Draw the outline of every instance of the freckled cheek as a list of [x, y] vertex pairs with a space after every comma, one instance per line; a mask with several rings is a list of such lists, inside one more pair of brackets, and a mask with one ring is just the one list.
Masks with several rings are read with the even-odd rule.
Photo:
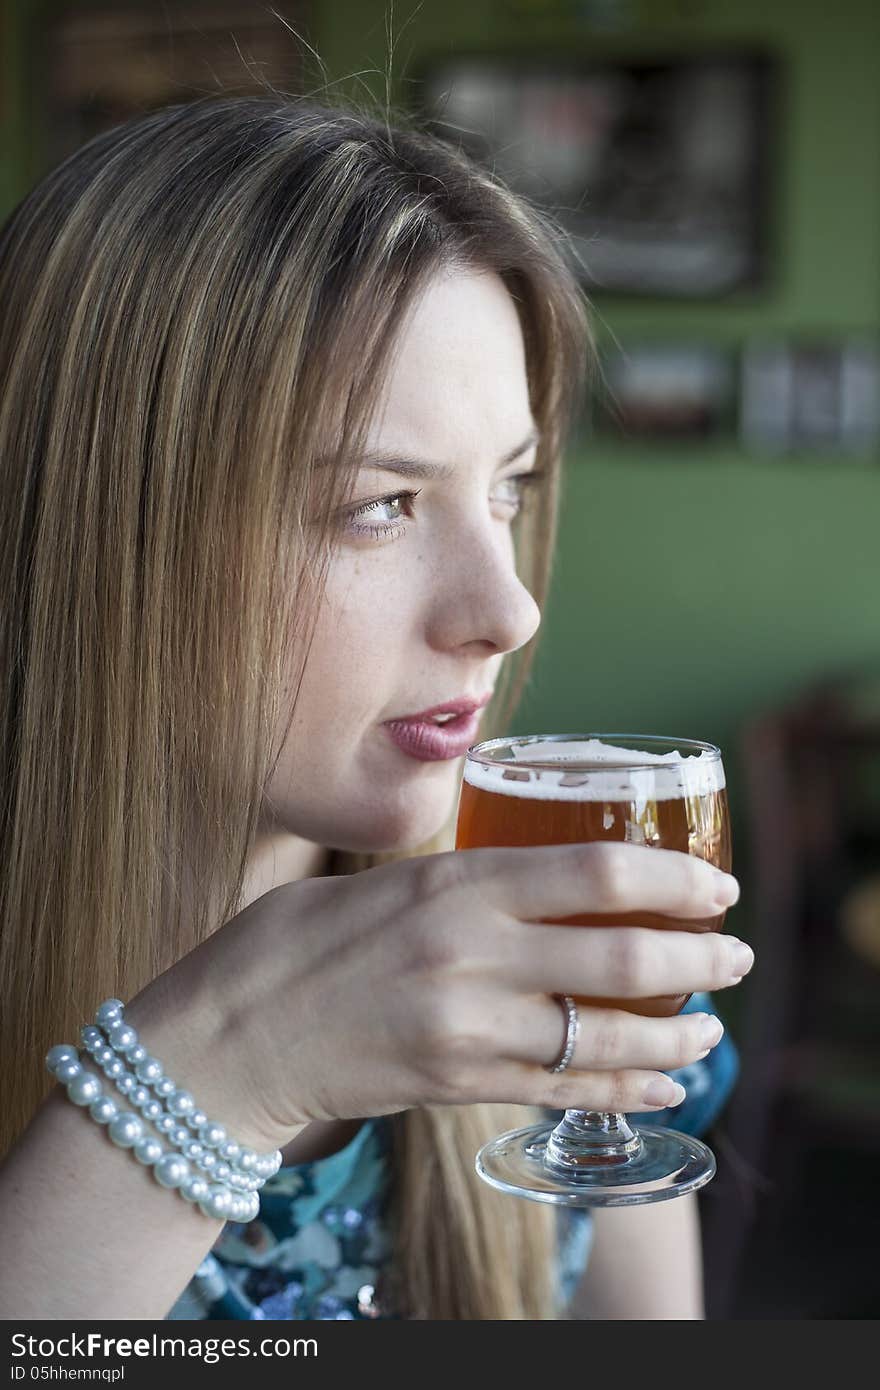
[[303, 694], [307, 691], [310, 707], [322, 706], [325, 719], [330, 709], [356, 724], [360, 718], [373, 722], [378, 707], [384, 707], [391, 693], [395, 673], [406, 654], [402, 649], [408, 639], [400, 589], [376, 581], [371, 575], [352, 576], [350, 583], [329, 587], [309, 655]]

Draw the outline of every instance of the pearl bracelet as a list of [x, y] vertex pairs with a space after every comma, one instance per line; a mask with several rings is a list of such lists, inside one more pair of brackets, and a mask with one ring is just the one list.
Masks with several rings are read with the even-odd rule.
[[[88, 1106], [93, 1119], [108, 1126], [111, 1139], [122, 1147], [130, 1147], [163, 1186], [175, 1187], [209, 1216], [248, 1222], [259, 1212], [258, 1191], [280, 1166], [283, 1158], [278, 1150], [262, 1155], [230, 1138], [223, 1126], [211, 1121], [196, 1106], [192, 1096], [165, 1075], [161, 1062], [148, 1054], [134, 1029], [123, 1020], [123, 1001], [109, 998], [98, 1008], [94, 1024], [81, 1029], [82, 1044], [125, 1098], [138, 1107], [143, 1118], [130, 1111], [121, 1113], [115, 1101], [103, 1095], [102, 1079], [84, 1069], [77, 1050], [65, 1044], [51, 1050], [46, 1059], [50, 1072], [68, 1088], [68, 1095], [79, 1105]], [[176, 1147], [167, 1150], [146, 1128], [145, 1123], [152, 1125]], [[192, 1172], [191, 1163], [202, 1170], [204, 1178]]]
[[125, 1099], [139, 1111], [144, 1120], [148, 1121], [189, 1162], [201, 1170], [210, 1180], [227, 1184], [231, 1189], [246, 1192], [260, 1190], [265, 1180], [232, 1167], [198, 1140], [194, 1139], [190, 1130], [176, 1117], [165, 1110], [161, 1100], [154, 1098], [150, 1087], [140, 1082], [135, 1074], [126, 1070], [125, 1066], [97, 1028], [87, 1025], [80, 1031], [86, 1050]]
[[222, 1183], [210, 1183], [204, 1178], [193, 1174], [185, 1155], [167, 1149], [154, 1137], [146, 1132], [145, 1122], [134, 1112], [121, 1111], [113, 1099], [103, 1094], [103, 1083], [97, 1075], [86, 1070], [80, 1061], [77, 1049], [67, 1044], [59, 1044], [50, 1049], [45, 1059], [48, 1070], [66, 1089], [68, 1097], [74, 1104], [87, 1109], [95, 1122], [106, 1126], [110, 1138], [118, 1147], [131, 1149], [138, 1161], [151, 1170], [156, 1181], [165, 1188], [177, 1190], [184, 1199], [198, 1206], [204, 1214], [215, 1219], [248, 1223], [259, 1213], [259, 1199], [256, 1192], [234, 1192]]
[[[170, 1078], [161, 1075], [161, 1063], [147, 1055], [134, 1030], [117, 1015], [114, 1022], [120, 1024], [106, 1042], [100, 1028], [88, 1023], [81, 1031], [82, 1042], [110, 1081], [171, 1144], [210, 1179], [246, 1193], [259, 1190], [281, 1165], [281, 1154], [258, 1154], [228, 1137], [223, 1125], [216, 1125], [197, 1109], [189, 1094], [178, 1089]], [[135, 1072], [128, 1071], [124, 1062], [135, 1064]], [[161, 1098], [155, 1099], [151, 1091], [156, 1091]], [[139, 1079], [143, 1076], [152, 1077], [152, 1081]]]
[[[213, 1178], [231, 1183], [247, 1191], [259, 1189], [281, 1166], [282, 1156], [279, 1150], [260, 1154], [229, 1137], [224, 1126], [209, 1120], [205, 1113], [197, 1108], [193, 1097], [165, 1074], [161, 1063], [145, 1051], [134, 1028], [124, 1022], [122, 1001], [111, 999], [104, 1002], [96, 1012], [95, 1025], [88, 1025], [80, 1031], [84, 1045], [123, 1095], [128, 1095], [149, 1119], [178, 1146], [183, 1154]], [[159, 1100], [154, 1100], [149, 1094], [151, 1089]]]

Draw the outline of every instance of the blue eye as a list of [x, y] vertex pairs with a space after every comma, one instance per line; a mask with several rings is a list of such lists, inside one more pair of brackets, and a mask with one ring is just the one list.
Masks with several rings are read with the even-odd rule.
[[537, 476], [533, 473], [521, 474], [502, 479], [498, 485], [500, 489], [513, 488], [513, 496], [505, 496], [498, 499], [515, 507], [518, 512], [524, 500], [525, 485]]
[[[345, 512], [344, 517], [347, 523], [347, 529], [352, 533], [380, 539], [393, 535], [399, 537], [403, 535], [406, 528], [401, 523], [409, 513], [402, 513], [400, 509], [403, 505], [410, 507], [420, 493], [421, 489], [415, 491], [397, 492], [360, 505]], [[518, 514], [525, 499], [526, 489], [546, 477], [544, 470], [531, 470], [501, 480], [497, 486], [505, 495], [494, 494], [492, 500], [514, 510], [507, 519], [512, 521]], [[381, 515], [386, 508], [389, 514]], [[506, 492], [512, 488], [512, 496]]]
[[[357, 534], [370, 535], [378, 539], [393, 533], [402, 535], [405, 528], [398, 524], [402, 518], [399, 512], [395, 512], [389, 519], [381, 517], [377, 509], [392, 509], [404, 502], [411, 502], [420, 494], [416, 491], [392, 494], [372, 502], [362, 504], [347, 513], [350, 529]], [[371, 518], [372, 524], [363, 524], [357, 518]]]

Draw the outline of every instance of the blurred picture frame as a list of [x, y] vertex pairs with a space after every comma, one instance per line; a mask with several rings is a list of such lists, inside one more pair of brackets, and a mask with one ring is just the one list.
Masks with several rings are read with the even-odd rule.
[[601, 353], [601, 383], [595, 395], [592, 426], [595, 432], [626, 442], [647, 441], [654, 444], [718, 439], [735, 433], [737, 414], [738, 362], [736, 351], [723, 346], [699, 342], [652, 341], [626, 345], [625, 349]]
[[880, 446], [880, 342], [872, 336], [854, 335], [845, 339], [751, 340], [743, 352], [740, 397], [740, 439], [747, 452], [765, 454], [820, 453], [874, 459]]
[[174, 4], [135, 0], [120, 5], [117, 0], [85, 0], [75, 8], [58, 11], [34, 38], [31, 56], [33, 87], [39, 91], [46, 163], [52, 166], [102, 131], [149, 110], [215, 95], [266, 91], [268, 84], [282, 91], [300, 91], [302, 84], [302, 47], [287, 24], [300, 34], [308, 28], [311, 0], [279, 0], [271, 6], [255, 5], [249, 0], [175, 0]]
[[459, 142], [529, 198], [551, 211], [572, 238], [589, 292], [681, 298], [712, 298], [765, 287], [770, 273], [769, 235], [774, 114], [778, 78], [775, 60], [763, 53], [713, 53], [607, 59], [493, 54], [444, 56], [423, 65], [416, 85], [420, 107], [438, 133]]

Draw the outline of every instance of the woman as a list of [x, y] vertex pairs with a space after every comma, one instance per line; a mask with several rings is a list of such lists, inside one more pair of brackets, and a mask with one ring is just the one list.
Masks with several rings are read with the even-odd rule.
[[[571, 1065], [552, 1074], [563, 1024], [554, 992], [619, 996], [723, 989], [750, 968], [751, 951], [733, 938], [638, 930], [578, 932], [539, 924], [548, 916], [645, 908], [696, 917], [736, 900], [736, 881], [685, 855], [580, 846], [449, 854], [461, 758], [424, 761], [396, 744], [392, 722], [462, 697], [486, 704], [479, 736], [503, 732], [523, 684], [551, 563], [562, 446], [588, 343], [581, 299], [551, 228], [491, 178], [436, 140], [346, 112], [278, 99], [224, 98], [156, 111], [97, 137], [48, 175], [15, 210], [0, 234], [3, 673], [2, 1040], [6, 1161], [0, 1182], [5, 1237], [19, 1257], [2, 1272], [6, 1317], [310, 1316], [553, 1317], [561, 1314], [589, 1218], [568, 1221], [560, 1256], [553, 1210], [495, 1195], [472, 1175], [476, 1145], [513, 1118], [487, 1102], [660, 1112], [681, 1097], [663, 1069], [702, 1065], [721, 1029], [702, 1009], [666, 1021], [586, 1009]], [[170, 1075], [243, 1144], [283, 1151], [284, 1167], [262, 1194], [261, 1222], [232, 1224], [152, 1182], [45, 1073], [46, 1048], [78, 1034], [108, 995], [128, 1002], [124, 1018]], [[358, 1217], [373, 1233], [354, 1253], [322, 1217], [320, 1161], [374, 1174]], [[693, 1214], [685, 1200], [665, 1223], [695, 1279]], [[334, 1251], [301, 1238], [321, 1220]], [[290, 1201], [305, 1185], [311, 1208]]]

